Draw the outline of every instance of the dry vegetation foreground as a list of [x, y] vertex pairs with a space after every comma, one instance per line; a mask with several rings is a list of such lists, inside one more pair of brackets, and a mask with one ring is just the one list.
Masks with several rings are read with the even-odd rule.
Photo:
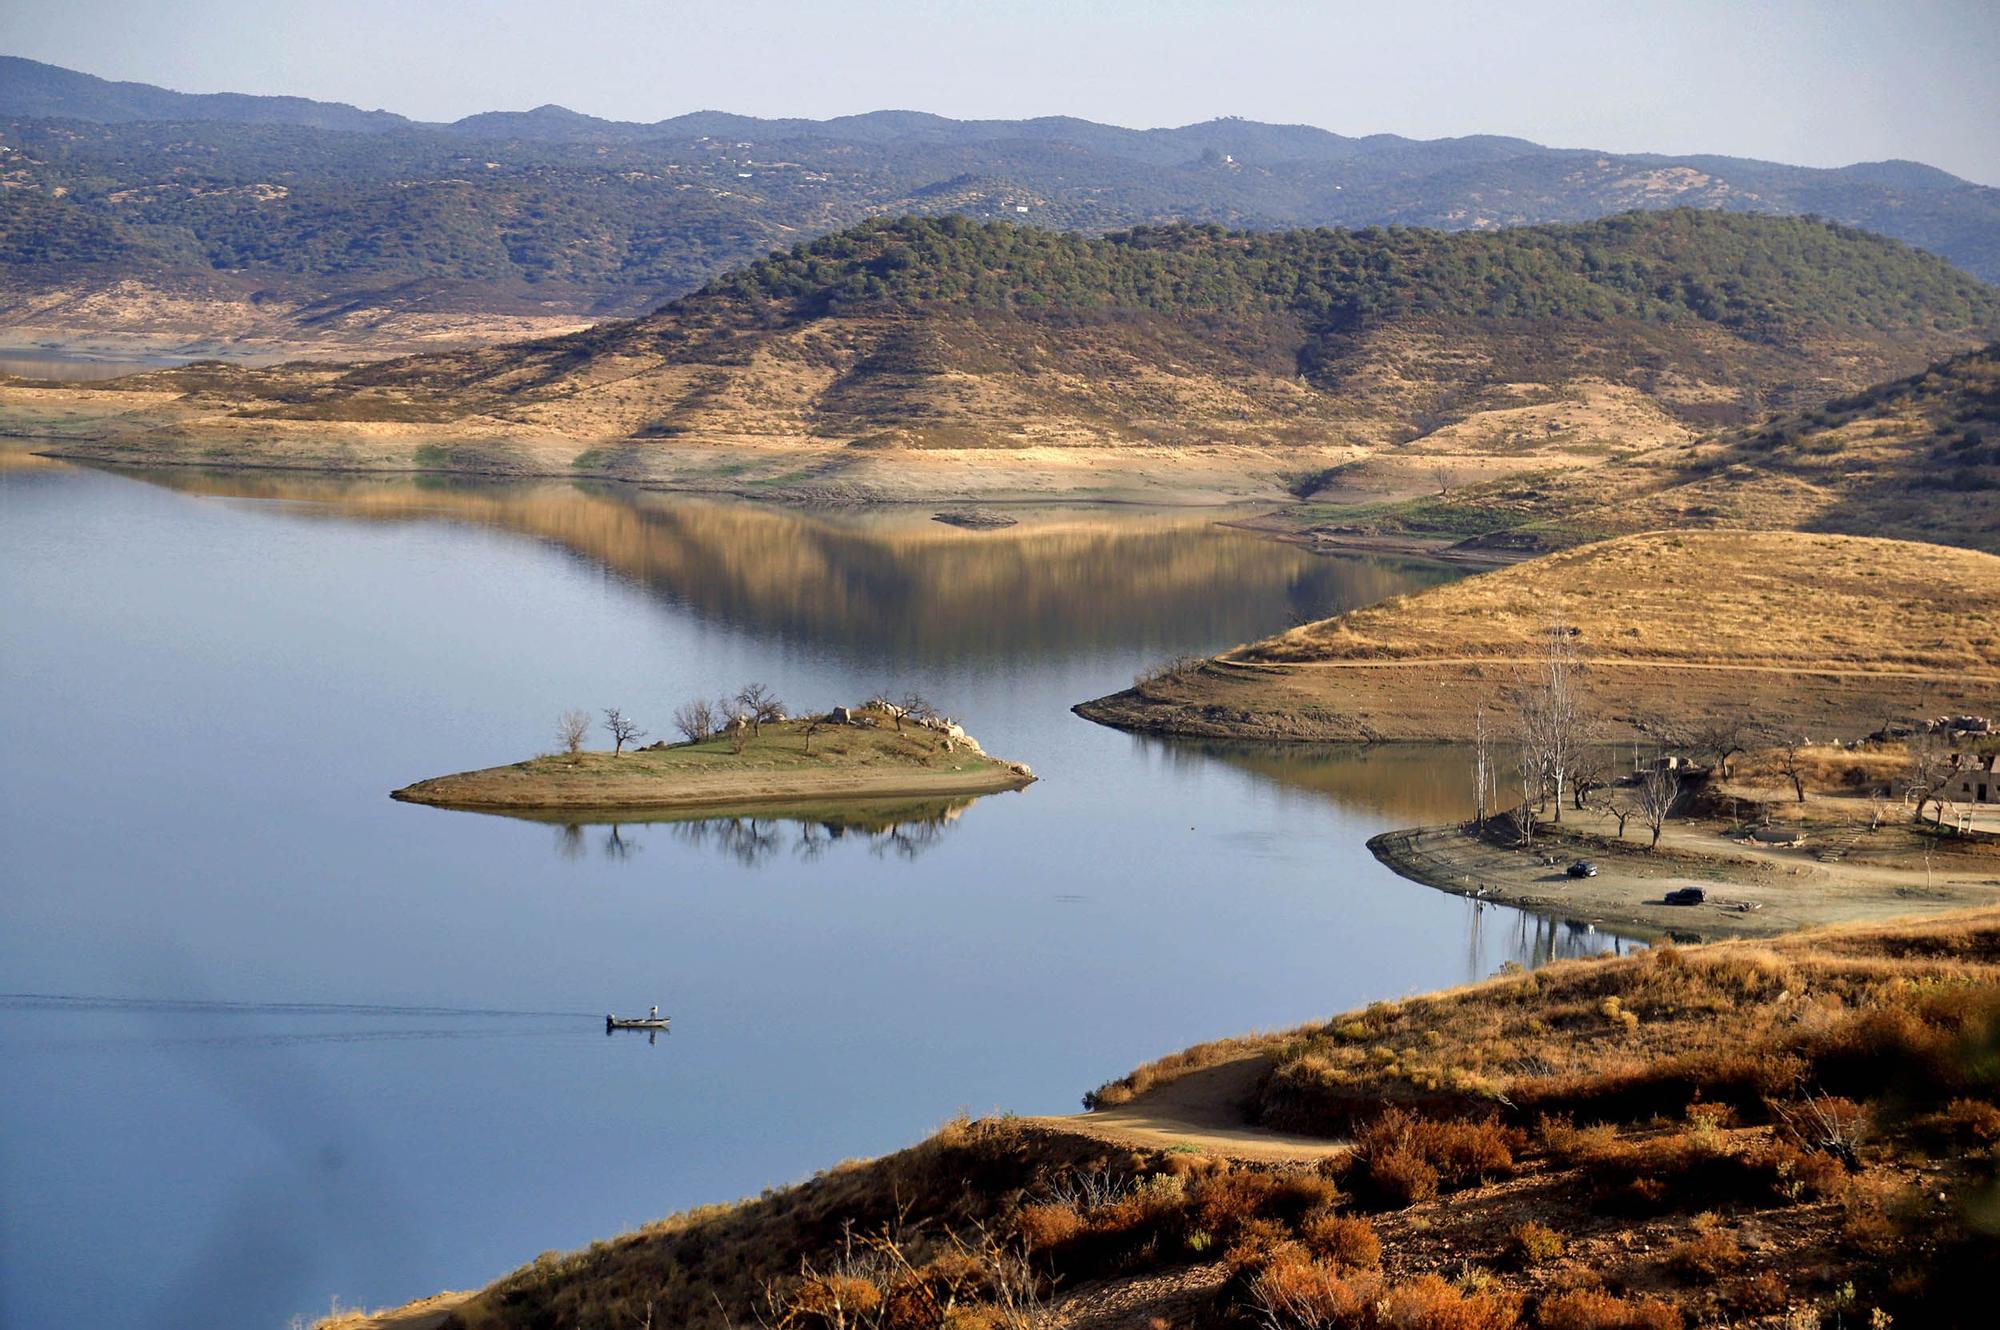
[[899, 727], [892, 716], [857, 711], [854, 724], [825, 723], [804, 719], [767, 722], [737, 739], [728, 734], [669, 746], [663, 744], [621, 753], [581, 752], [551, 754], [515, 764], [428, 779], [392, 792], [401, 801], [480, 811], [565, 812], [741, 808], [846, 800], [961, 796], [1022, 788], [1035, 779], [1026, 764], [989, 757], [971, 740], [912, 722]]
[[1082, 715], [1130, 729], [1227, 737], [1324, 740], [1467, 739], [1476, 705], [1492, 706], [1528, 673], [1551, 621], [1569, 624], [1591, 714], [1600, 718], [1605, 740], [1647, 732], [1663, 720], [1686, 722], [1729, 714], [1821, 733], [1865, 733], [1922, 705], [1936, 711], [1989, 711], [2000, 692], [2000, 556], [1911, 542], [1786, 532], [1680, 531], [1629, 536], [1561, 552], [1316, 622], [1203, 662], [1185, 662], [1142, 679], [1130, 690], [1082, 705]]
[[[1798, 1328], [1988, 1325], [1987, 1284], [2000, 1247], [2000, 909], [1929, 920], [1561, 963], [1444, 993], [1374, 1006], [1290, 1032], [1199, 1046], [1101, 1088], [1091, 1099], [1111, 1111], [1083, 1119], [958, 1121], [919, 1146], [739, 1203], [689, 1212], [567, 1255], [548, 1254], [449, 1310], [454, 1328], [757, 1324], [803, 1330], [1001, 1330], [1006, 1327], [1261, 1327], [1265, 1330], [1599, 1330], [1716, 1325]], [[1283, 1152], [1122, 1131], [1114, 1124], [1205, 1081], [1223, 1092], [1205, 1110], [1219, 1120], [1242, 1099], [1231, 1134], [1284, 1140]]]

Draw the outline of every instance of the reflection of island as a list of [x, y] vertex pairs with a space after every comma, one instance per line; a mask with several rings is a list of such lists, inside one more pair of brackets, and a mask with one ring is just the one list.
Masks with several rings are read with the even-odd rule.
[[642, 847], [642, 833], [662, 828], [678, 843], [700, 850], [718, 852], [748, 867], [758, 866], [782, 854], [808, 862], [818, 861], [838, 847], [860, 847], [875, 855], [914, 859], [936, 846], [975, 799], [965, 798], [949, 800], [903, 801], [863, 804], [839, 810], [776, 807], [722, 817], [693, 815], [638, 823], [557, 822], [554, 827], [557, 854], [578, 860], [590, 852], [592, 839], [605, 858], [624, 862]]
[[165, 468], [123, 473], [184, 492], [284, 502], [286, 515], [389, 522], [453, 519], [558, 542], [712, 621], [752, 629], [761, 636], [849, 644], [915, 661], [1021, 657], [1134, 647], [1166, 653], [1196, 644], [1237, 642], [1269, 633], [1272, 625], [1316, 618], [1462, 576], [1464, 570], [1428, 561], [1318, 554], [1216, 523], [1217, 510], [1020, 506], [1007, 509], [1013, 526], [970, 531], [932, 520], [926, 508], [807, 510], [604, 486], [547, 482], [492, 484], [431, 478], [352, 478]]
[[1201, 766], [1214, 761], [1243, 770], [1288, 790], [1319, 796], [1337, 805], [1383, 815], [1398, 825], [1448, 823], [1472, 814], [1471, 748], [1457, 745], [1400, 743], [1379, 745], [1293, 744], [1141, 737], [1134, 739], [1171, 765]]

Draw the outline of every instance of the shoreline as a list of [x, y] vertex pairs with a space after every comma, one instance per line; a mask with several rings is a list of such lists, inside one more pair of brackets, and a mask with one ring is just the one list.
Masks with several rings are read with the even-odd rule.
[[909, 785], [830, 784], [817, 777], [798, 782], [774, 781], [769, 787], [745, 794], [696, 794], [611, 802], [523, 795], [519, 798], [493, 799], [459, 798], [420, 789], [435, 783], [482, 777], [513, 768], [496, 767], [431, 778], [391, 791], [388, 797], [398, 802], [460, 811], [508, 814], [536, 820], [564, 820], [568, 817], [623, 814], [629, 818], [684, 812], [794, 815], [811, 811], [864, 811], [871, 805], [897, 801], [948, 801], [1024, 789], [1039, 778], [1007, 770], [961, 779], [950, 777]]
[[[1460, 826], [1432, 826], [1388, 831], [1369, 838], [1367, 847], [1377, 860], [1408, 881], [1467, 898], [1511, 906], [1549, 918], [1579, 922], [1648, 939], [1691, 943], [1743, 938], [1768, 938], [1829, 925], [1875, 923], [1988, 906], [2000, 900], [2000, 861], [1982, 876], [1949, 869], [1926, 885], [1919, 873], [1863, 863], [1828, 864], [1806, 855], [1755, 854], [1697, 849], [1690, 841], [1713, 830], [1700, 822], [1673, 825], [1677, 834], [1653, 852], [1637, 841], [1620, 842], [1591, 830], [1537, 824], [1538, 849], [1512, 849], [1470, 834]], [[1695, 906], [1668, 905], [1660, 898], [1669, 890], [1698, 886], [1708, 898]], [[1568, 860], [1589, 857], [1600, 869], [1595, 877], [1569, 878], [1564, 870]]]

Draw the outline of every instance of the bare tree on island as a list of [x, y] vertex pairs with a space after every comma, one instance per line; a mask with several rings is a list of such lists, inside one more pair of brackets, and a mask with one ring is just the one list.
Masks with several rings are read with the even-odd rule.
[[1663, 826], [1679, 798], [1681, 782], [1678, 773], [1663, 763], [1657, 763], [1644, 773], [1638, 792], [1638, 810], [1651, 832], [1651, 848], [1657, 848]]
[[1749, 725], [1739, 717], [1725, 715], [1700, 722], [1694, 727], [1690, 737], [1693, 746], [1697, 752], [1710, 755], [1714, 758], [1717, 775], [1726, 781], [1730, 777], [1729, 762], [1731, 757], [1746, 752], [1749, 739]]
[[579, 753], [591, 724], [587, 712], [573, 708], [559, 715], [557, 726], [557, 740], [562, 752], [573, 755]]
[[713, 705], [706, 700], [696, 699], [677, 708], [672, 716], [676, 728], [689, 744], [699, 744], [713, 737], [718, 727], [717, 713]]
[[745, 685], [738, 693], [735, 700], [740, 709], [740, 713], [750, 724], [753, 734], [761, 735], [761, 724], [780, 720], [784, 713], [783, 704], [766, 684], [754, 682]]
[[619, 708], [606, 708], [604, 727], [614, 740], [614, 756], [619, 755], [626, 744], [635, 741], [646, 733], [636, 722], [625, 716]]

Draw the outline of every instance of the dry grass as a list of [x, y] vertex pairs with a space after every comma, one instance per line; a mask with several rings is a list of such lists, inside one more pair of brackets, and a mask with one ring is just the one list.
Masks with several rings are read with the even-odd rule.
[[1970, 672], [2000, 679], [2000, 556], [1909, 542], [1777, 532], [1683, 531], [1628, 536], [1559, 553], [1310, 624], [1231, 654], [1234, 659], [1267, 663], [1361, 660], [1483, 659], [1504, 662], [1532, 657], [1553, 616], [1576, 628], [1578, 653], [1586, 661], [1653, 661], [1812, 669]]

